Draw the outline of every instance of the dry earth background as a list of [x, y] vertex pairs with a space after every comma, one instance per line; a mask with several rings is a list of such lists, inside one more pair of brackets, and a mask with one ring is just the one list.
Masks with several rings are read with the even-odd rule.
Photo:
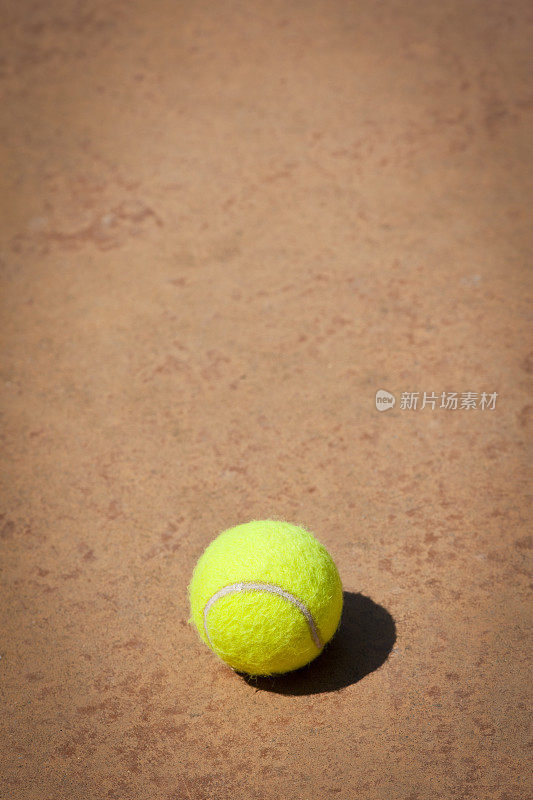
[[[392, 1], [102, 2], [3, 0], [1, 56], [2, 481], [1, 560], [2, 797], [11, 800], [455, 800], [524, 800], [531, 795], [527, 757], [529, 592], [526, 449], [533, 360], [525, 304], [531, 287], [524, 264], [531, 249], [531, 4], [527, 2]], [[280, 681], [248, 683], [215, 660], [188, 625], [187, 586], [194, 563], [207, 542], [224, 527], [262, 516], [284, 518], [309, 526], [331, 550], [347, 591], [344, 625], [333, 647], [307, 671]], [[499, 392], [495, 410], [375, 410], [373, 397], [379, 387], [395, 392]]]

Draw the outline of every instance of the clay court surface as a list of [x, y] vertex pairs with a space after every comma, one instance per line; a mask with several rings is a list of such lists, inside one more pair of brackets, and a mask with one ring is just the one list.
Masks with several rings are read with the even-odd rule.
[[[236, 2], [3, 0], [0, 56], [2, 367], [1, 651], [1, 800], [524, 800], [532, 796], [529, 755], [531, 615], [527, 449], [533, 389], [528, 262], [531, 249], [532, 17], [530, 2], [286, 0]], [[344, 617], [335, 642], [309, 667], [281, 679], [245, 680], [215, 658], [188, 623], [187, 586], [196, 560], [215, 534], [238, 523], [261, 518], [285, 519], [306, 526], [325, 544], [337, 563], [345, 591]], [[395, 407], [378, 412], [374, 397], [381, 388], [395, 395]]]

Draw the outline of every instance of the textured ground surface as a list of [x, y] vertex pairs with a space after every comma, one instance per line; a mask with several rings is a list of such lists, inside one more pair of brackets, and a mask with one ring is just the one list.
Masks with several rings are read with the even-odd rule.
[[[1, 599], [2, 797], [11, 800], [349, 800], [516, 800], [527, 797], [528, 617], [526, 442], [533, 362], [526, 323], [526, 255], [530, 249], [528, 207], [531, 122], [531, 6], [528, 2], [395, 1], [140, 2], [2, 1], [1, 88], [2, 446]], [[313, 529], [335, 557], [347, 594], [343, 629], [331, 649], [308, 670], [280, 681], [247, 682], [216, 661], [187, 624], [186, 588], [195, 560], [215, 533], [237, 522], [264, 517], [285, 518]], [[401, 409], [401, 392], [498, 392], [495, 409]], [[376, 412], [373, 395], [382, 387], [397, 395], [394, 410]]]

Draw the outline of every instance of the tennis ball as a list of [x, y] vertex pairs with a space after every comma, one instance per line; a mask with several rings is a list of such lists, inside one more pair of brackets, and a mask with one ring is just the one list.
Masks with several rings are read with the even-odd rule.
[[303, 666], [315, 658], [334, 634], [340, 621], [343, 599], [341, 583], [337, 569], [327, 550], [305, 529], [286, 522], [268, 520], [247, 522], [225, 531], [210, 543], [196, 564], [189, 589], [191, 618], [202, 640], [225, 662], [235, 670], [252, 675], [268, 675], [288, 672]]

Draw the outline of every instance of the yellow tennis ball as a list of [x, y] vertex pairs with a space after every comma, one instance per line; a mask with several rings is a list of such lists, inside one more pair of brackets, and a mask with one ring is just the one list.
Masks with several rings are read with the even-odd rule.
[[252, 675], [266, 675], [289, 672], [305, 665], [317, 656], [336, 631], [340, 620], [343, 600], [342, 587], [337, 569], [327, 550], [305, 529], [286, 522], [267, 520], [241, 524], [222, 533], [206, 548], [195, 568], [189, 590], [192, 619], [202, 640], [224, 661], [235, 670]]

